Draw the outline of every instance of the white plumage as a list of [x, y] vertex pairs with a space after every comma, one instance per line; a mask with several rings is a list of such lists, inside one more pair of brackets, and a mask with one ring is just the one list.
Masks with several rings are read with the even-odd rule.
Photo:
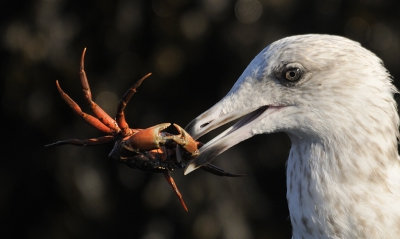
[[303, 35], [285, 38], [275, 42], [267, 47], [252, 61], [227, 95], [218, 103], [192, 121], [187, 127], [188, 132], [196, 138], [224, 124], [242, 116], [246, 117], [200, 148], [200, 155], [186, 169], [186, 174], [204, 164], [209, 162], [219, 154], [236, 144], [257, 134], [280, 132], [286, 132], [293, 142], [287, 164], [287, 196], [293, 230], [293, 238], [400, 238], [400, 166], [397, 146], [399, 119], [393, 95], [397, 90], [392, 84], [390, 76], [379, 58], [355, 42], [342, 37], [326, 35]]

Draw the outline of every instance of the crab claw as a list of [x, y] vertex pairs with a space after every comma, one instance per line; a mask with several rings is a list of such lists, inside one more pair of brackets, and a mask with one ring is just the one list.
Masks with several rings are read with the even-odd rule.
[[174, 135], [170, 138], [173, 140], [178, 144], [176, 151], [177, 161], [178, 163], [182, 161], [182, 153], [181, 148], [185, 149], [186, 151], [190, 153], [190, 157], [193, 157], [199, 155], [198, 144], [183, 128], [176, 124], [173, 124], [179, 133], [179, 135]]
[[170, 123], [163, 123], [142, 130], [131, 136], [127, 140], [129, 146], [134, 149], [145, 151], [149, 151], [151, 150], [160, 148], [161, 145], [165, 144], [169, 137], [162, 134], [161, 131], [165, 129], [171, 125]]

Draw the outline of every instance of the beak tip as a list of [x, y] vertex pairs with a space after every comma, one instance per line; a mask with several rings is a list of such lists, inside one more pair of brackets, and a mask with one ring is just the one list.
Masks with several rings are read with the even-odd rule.
[[195, 166], [195, 163], [193, 162], [191, 162], [186, 168], [184, 172], [184, 175], [186, 175], [195, 170], [200, 166]]

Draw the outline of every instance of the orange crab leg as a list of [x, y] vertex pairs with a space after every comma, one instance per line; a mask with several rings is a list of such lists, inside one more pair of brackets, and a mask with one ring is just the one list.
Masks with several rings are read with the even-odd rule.
[[46, 145], [44, 146], [46, 147], [63, 145], [67, 144], [79, 146], [93, 146], [110, 142], [114, 140], [114, 137], [109, 135], [107, 136], [106, 136], [95, 138], [87, 139], [83, 140], [75, 139], [71, 139], [62, 141], [58, 141], [54, 143]]
[[86, 122], [102, 132], [109, 134], [113, 132], [113, 130], [112, 130], [104, 124], [98, 119], [94, 117], [93, 116], [83, 112], [77, 103], [72, 100], [61, 88], [58, 82], [59, 81], [56, 81], [56, 85], [61, 97], [71, 108], [74, 112], [86, 121]]
[[82, 88], [84, 95], [85, 98], [88, 103], [90, 108], [94, 114], [102, 123], [115, 132], [119, 132], [120, 130], [115, 120], [113, 119], [102, 109], [92, 100], [92, 96], [86, 74], [84, 68], [84, 58], [86, 50], [86, 48], [85, 47], [82, 53], [80, 65], [80, 76]]
[[168, 183], [171, 185], [180, 201], [183, 207], [187, 212], [188, 210], [188, 209], [184, 201], [182, 196], [177, 187], [172, 177], [169, 172], [170, 171], [166, 171], [163, 173]]
[[136, 93], [136, 90], [146, 78], [150, 76], [153, 73], [148, 73], [148, 74], [144, 76], [139, 80], [125, 93], [123, 97], [119, 102], [116, 115], [116, 121], [118, 125], [122, 131], [123, 136], [128, 136], [132, 134], [132, 133], [127, 122], [126, 121], [125, 117], [124, 110], [131, 97]]

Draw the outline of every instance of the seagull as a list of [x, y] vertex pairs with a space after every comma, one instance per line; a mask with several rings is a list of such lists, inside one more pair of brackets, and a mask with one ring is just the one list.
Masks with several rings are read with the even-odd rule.
[[308, 238], [342, 238], [400, 238], [400, 164], [398, 152], [399, 120], [394, 94], [399, 92], [392, 83], [392, 78], [378, 57], [358, 43], [343, 37], [329, 35], [309, 34], [288, 37], [274, 42], [261, 51], [251, 62], [228, 93], [216, 104], [189, 123], [185, 130], [196, 139], [216, 128], [241, 117], [240, 120], [200, 148], [200, 155], [188, 163], [184, 173], [186, 174], [208, 163], [227, 149], [255, 135], [279, 132], [285, 132], [291, 140], [291, 147], [287, 163], [287, 197], [291, 223], [293, 228], [293, 239]]

